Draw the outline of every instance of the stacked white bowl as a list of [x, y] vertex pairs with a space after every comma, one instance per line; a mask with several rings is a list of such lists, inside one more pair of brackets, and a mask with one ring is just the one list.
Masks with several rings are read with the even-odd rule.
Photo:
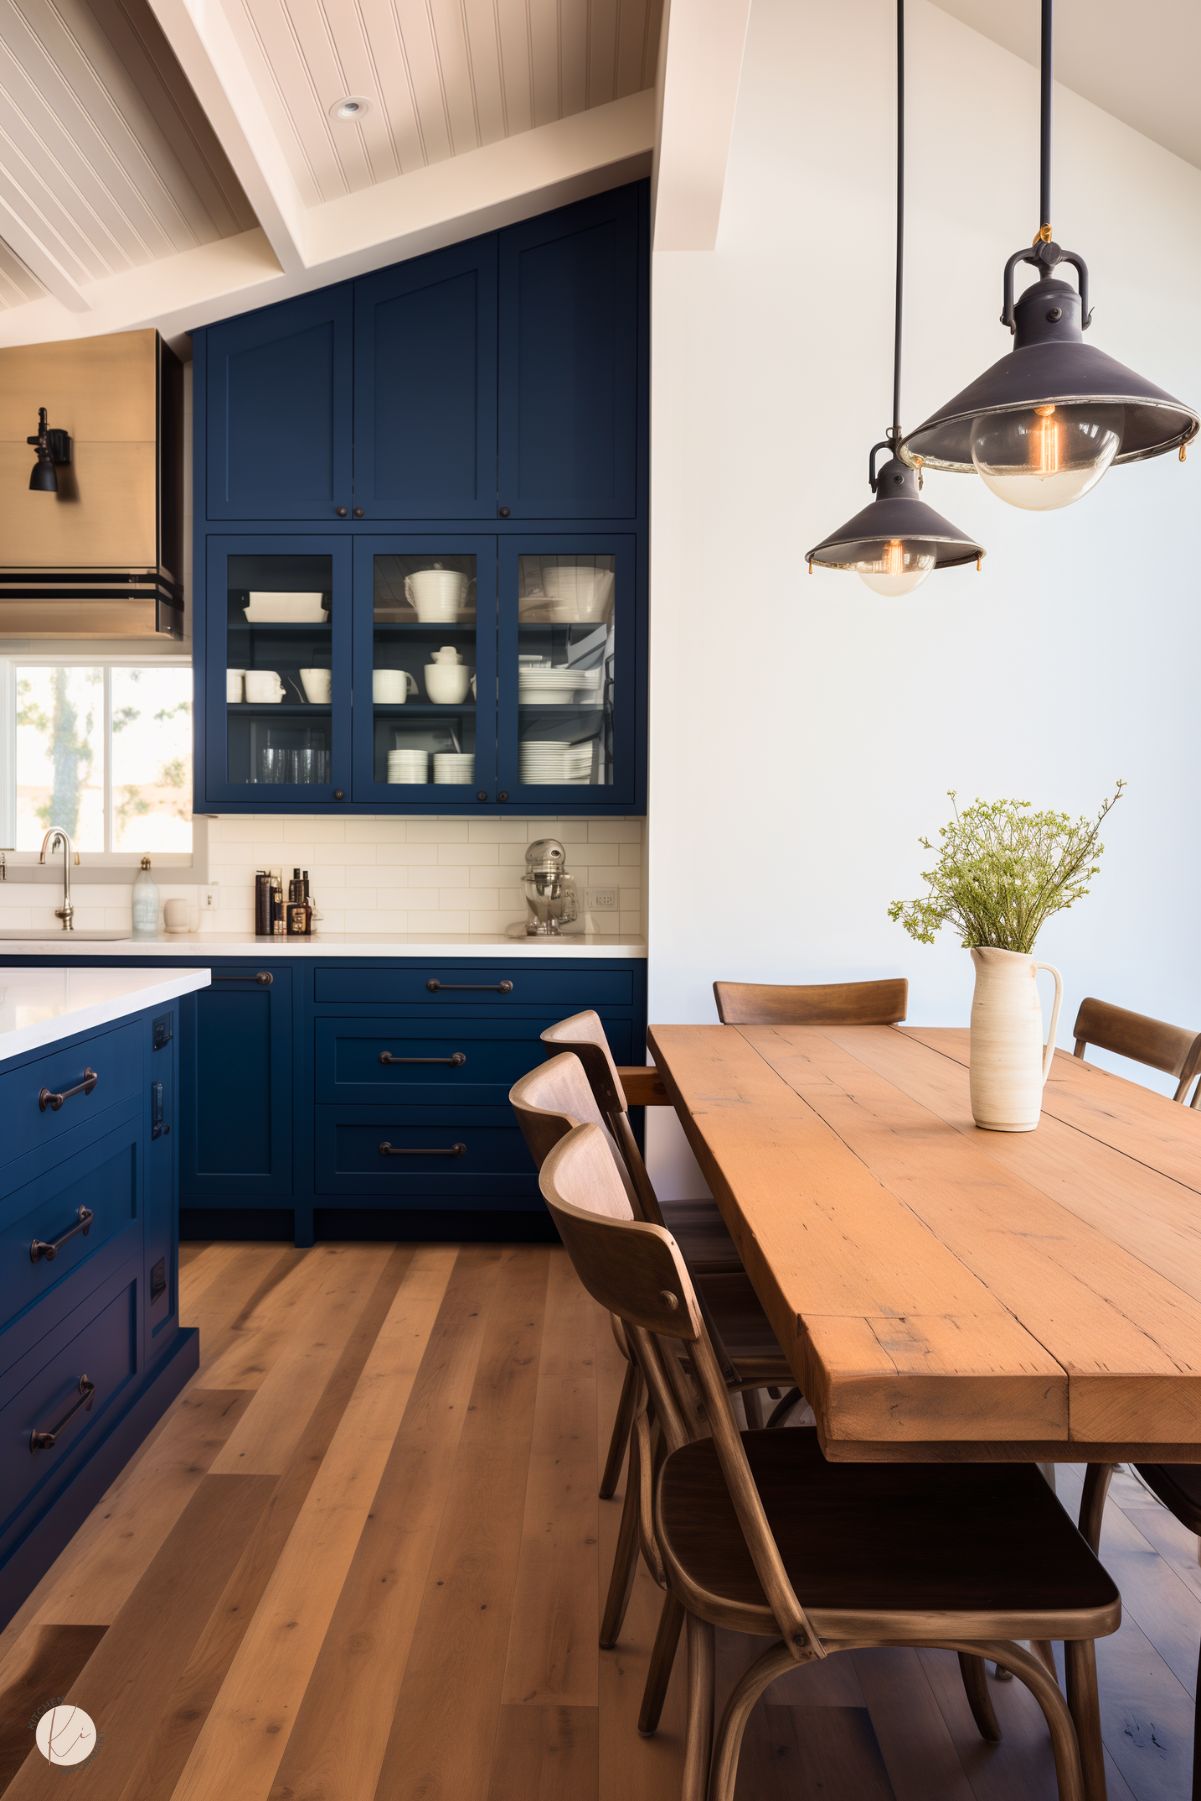
[[429, 752], [425, 750], [398, 748], [389, 751], [387, 759], [387, 779], [389, 783], [427, 783], [429, 779]]
[[579, 670], [567, 666], [537, 667], [520, 666], [519, 671], [519, 700], [524, 705], [545, 705], [570, 703], [578, 694], [586, 704], [596, 704], [603, 678], [603, 669]]
[[474, 753], [451, 752], [435, 752], [433, 759], [435, 784], [467, 784], [474, 780]]

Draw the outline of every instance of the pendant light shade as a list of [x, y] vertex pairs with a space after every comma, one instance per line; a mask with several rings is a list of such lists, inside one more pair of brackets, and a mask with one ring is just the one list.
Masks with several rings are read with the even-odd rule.
[[[874, 445], [869, 455], [869, 485], [875, 499], [806, 554], [811, 574], [815, 566], [856, 572], [873, 591], [892, 598], [910, 593], [936, 569], [971, 563], [979, 567], [983, 549], [919, 498], [922, 476], [899, 459], [897, 451], [901, 436], [899, 418], [903, 301], [904, 203], [904, 0], [896, 0], [896, 72], [897, 84], [896, 127], [896, 253], [894, 298], [893, 421], [884, 440]], [[877, 455], [884, 450], [889, 455], [877, 473]]]
[[[811, 565], [855, 571], [875, 591], [894, 598], [915, 589], [933, 570], [975, 563], [985, 554], [980, 546], [918, 497], [918, 473], [891, 453], [878, 474], [870, 474], [875, 499], [807, 554]], [[887, 443], [875, 447], [871, 456], [874, 464], [876, 450], [893, 448]]]
[[[1040, 230], [1031, 248], [1016, 251], [1005, 264], [1002, 321], [1014, 335], [1013, 349], [927, 419], [901, 442], [900, 454], [911, 466], [977, 473], [1000, 498], [1023, 509], [1048, 510], [1072, 503], [1094, 486], [1111, 466], [1141, 460], [1184, 447], [1198, 433], [1198, 413], [1083, 339], [1091, 321], [1088, 270], [1083, 258], [1054, 242], [1049, 222], [1052, 71], [1052, 0], [1042, 0]], [[1021, 265], [1033, 266], [1039, 278], [1014, 301], [1014, 276]], [[1077, 286], [1056, 274], [1062, 265], [1075, 270]]]

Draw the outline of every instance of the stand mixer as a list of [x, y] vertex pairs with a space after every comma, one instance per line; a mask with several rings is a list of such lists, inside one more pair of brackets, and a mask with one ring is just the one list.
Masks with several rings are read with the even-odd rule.
[[567, 871], [565, 848], [559, 840], [548, 838], [532, 842], [526, 850], [523, 888], [528, 910], [526, 935], [561, 936], [563, 926], [574, 922], [578, 915], [574, 880]]

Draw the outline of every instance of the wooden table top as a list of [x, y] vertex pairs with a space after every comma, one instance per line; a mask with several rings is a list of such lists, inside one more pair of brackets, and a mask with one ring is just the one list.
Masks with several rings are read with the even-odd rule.
[[825, 1454], [839, 1460], [1015, 1459], [1047, 1461], [1201, 1460], [1201, 1113], [1060, 1053], [1054, 1061], [1039, 1129], [1026, 1135], [980, 1131], [969, 1113], [966, 1030], [877, 1027], [659, 1026], [649, 1033], [654, 1058], [743, 1260], [816, 1418]]

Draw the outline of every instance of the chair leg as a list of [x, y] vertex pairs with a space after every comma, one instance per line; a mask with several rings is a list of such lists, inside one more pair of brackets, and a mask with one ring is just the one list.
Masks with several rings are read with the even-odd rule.
[[745, 1389], [740, 1392], [748, 1430], [761, 1430], [764, 1425], [764, 1419], [760, 1395], [758, 1389]]
[[599, 1489], [600, 1499], [610, 1499], [615, 1491], [627, 1450], [637, 1405], [639, 1376], [634, 1363], [628, 1362], [626, 1368]]
[[681, 1801], [705, 1801], [709, 1791], [712, 1745], [714, 1690], [714, 1628], [689, 1613], [687, 1617], [687, 1646], [688, 1656], [686, 1729]]
[[638, 1731], [645, 1736], [651, 1736], [657, 1731], [674, 1662], [684, 1618], [683, 1608], [672, 1594], [665, 1595], [646, 1679], [638, 1721]]
[[991, 1743], [1000, 1743], [1002, 1732], [988, 1691], [986, 1666], [982, 1658], [959, 1653], [959, 1664], [966, 1696], [977, 1728], [982, 1738]]
[[1106, 1801], [1106, 1783], [1094, 1644], [1092, 1640], [1067, 1641], [1065, 1646], [1068, 1704], [1075, 1726], [1081, 1761], [1086, 1801]]
[[638, 1553], [640, 1485], [640, 1460], [636, 1435], [631, 1440], [629, 1466], [616, 1547], [599, 1636], [600, 1648], [609, 1649], [616, 1643], [624, 1621], [634, 1577]]
[[1087, 1468], [1082, 1492], [1079, 1522], [1079, 1529], [1095, 1556], [1099, 1553], [1103, 1515], [1108, 1492], [1116, 1466], [1103, 1464], [1090, 1464]]
[[[1086, 1801], [1079, 1745], [1073, 1720], [1058, 1684], [1039, 1660], [1015, 1642], [980, 1647], [978, 1652], [990, 1657], [1024, 1683], [1039, 1703], [1050, 1731], [1060, 1801]], [[1104, 1797], [1103, 1787], [1099, 1792], [1097, 1801]]]
[[803, 1397], [800, 1388], [794, 1386], [788, 1390], [776, 1404], [768, 1418], [767, 1425], [773, 1427], [782, 1424], [795, 1407], [802, 1401]]
[[747, 1723], [758, 1699], [777, 1678], [800, 1661], [785, 1644], [778, 1642], [753, 1663], [734, 1687], [723, 1714], [714, 1751], [709, 1801], [734, 1801], [741, 1747]]

